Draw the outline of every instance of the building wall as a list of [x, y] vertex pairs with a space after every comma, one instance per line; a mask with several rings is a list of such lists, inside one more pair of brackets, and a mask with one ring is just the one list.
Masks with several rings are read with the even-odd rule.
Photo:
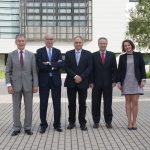
[[0, 39], [5, 39], [14, 38], [17, 33], [18, 35], [19, 31], [19, 0], [1, 0], [0, 3]]
[[[85, 42], [83, 48], [86, 49], [90, 50], [92, 52], [99, 50], [98, 49], [97, 41], [99, 37], [103, 36], [108, 38], [108, 50], [110, 50], [116, 53], [120, 53], [121, 51], [121, 44], [125, 37], [125, 35], [127, 24], [127, 19], [128, 15], [127, 8], [129, 8], [134, 4], [128, 1], [130, 0], [117, 0], [113, 1], [107, 0], [92, 0], [92, 41]], [[13, 39], [0, 39], [0, 53], [6, 53], [6, 54], [15, 49], [16, 49], [15, 40]], [[68, 50], [73, 49], [73, 43], [68, 41], [64, 42], [65, 41], [56, 41], [55, 46], [57, 47], [64, 53]], [[40, 47], [44, 46], [44, 42], [42, 41], [33, 41], [35, 42], [28, 41], [26, 47], [29, 50], [33, 52], [37, 52], [35, 51]]]

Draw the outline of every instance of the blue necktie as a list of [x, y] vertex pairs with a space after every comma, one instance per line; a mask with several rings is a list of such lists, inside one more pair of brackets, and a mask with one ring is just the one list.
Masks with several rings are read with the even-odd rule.
[[78, 52], [80, 51], [76, 52], [76, 60], [77, 66], [78, 66], [80, 58], [80, 52]]
[[[48, 50], [48, 54], [49, 62], [51, 62], [52, 55], [51, 51], [52, 51], [50, 47]], [[52, 73], [50, 72], [49, 74], [51, 78], [52, 74]]]
[[51, 52], [51, 48], [49, 48], [48, 54], [49, 62], [51, 62], [51, 56], [52, 58]]

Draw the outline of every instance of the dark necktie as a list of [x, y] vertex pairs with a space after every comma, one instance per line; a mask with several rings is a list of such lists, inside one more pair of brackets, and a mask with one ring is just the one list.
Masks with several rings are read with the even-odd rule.
[[104, 64], [105, 60], [104, 52], [102, 52], [101, 55], [102, 64]]
[[23, 52], [24, 51], [20, 50], [20, 63], [22, 67], [24, 63], [23, 56]]

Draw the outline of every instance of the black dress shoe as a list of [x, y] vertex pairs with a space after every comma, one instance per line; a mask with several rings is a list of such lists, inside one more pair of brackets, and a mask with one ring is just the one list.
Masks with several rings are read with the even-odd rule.
[[132, 127], [132, 130], [137, 130], [137, 127]]
[[18, 131], [13, 131], [11, 135], [11, 136], [15, 136], [21, 133], [19, 129]]
[[94, 123], [93, 128], [99, 128], [99, 123]]
[[132, 130], [132, 127], [128, 127], [128, 130]]
[[38, 131], [42, 134], [45, 133], [46, 129], [47, 128], [40, 128], [40, 131]]
[[75, 127], [75, 124], [69, 123], [69, 126], [68, 124], [67, 129], [71, 130], [72, 129]]
[[108, 124], [107, 122], [106, 127], [109, 129], [113, 128], [112, 127], [111, 123]]
[[58, 132], [62, 132], [63, 130], [62, 131], [61, 127], [55, 127], [54, 129]]
[[87, 129], [86, 125], [80, 125], [81, 130], [83, 131], [87, 131]]
[[30, 130], [25, 130], [25, 133], [28, 135], [33, 135], [33, 132]]

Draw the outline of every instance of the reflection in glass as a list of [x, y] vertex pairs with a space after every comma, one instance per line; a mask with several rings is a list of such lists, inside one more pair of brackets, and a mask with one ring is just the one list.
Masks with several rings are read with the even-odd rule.
[[[58, 0], [57, 1], [53, 0], [27, 0], [27, 6], [24, 1], [25, 0], [20, 0], [21, 4], [21, 9], [20, 7], [21, 13], [21, 32], [25, 34], [28, 39], [33, 40], [37, 39], [41, 40], [46, 31], [52, 32], [55, 36], [57, 40], [72, 40], [75, 35], [80, 35], [86, 38], [84, 39], [86, 40], [91, 40], [92, 34], [92, 25], [91, 27], [92, 21], [92, 12], [89, 12], [89, 10], [92, 10], [92, 0]], [[34, 29], [38, 34], [34, 34], [36, 33], [30, 28], [37, 27], [36, 30]]]
[[18, 34], [20, 30], [19, 27], [20, 26], [19, 19], [20, 21], [19, 14], [19, 0], [1, 0], [0, 3], [0, 38], [14, 38], [16, 34]]

